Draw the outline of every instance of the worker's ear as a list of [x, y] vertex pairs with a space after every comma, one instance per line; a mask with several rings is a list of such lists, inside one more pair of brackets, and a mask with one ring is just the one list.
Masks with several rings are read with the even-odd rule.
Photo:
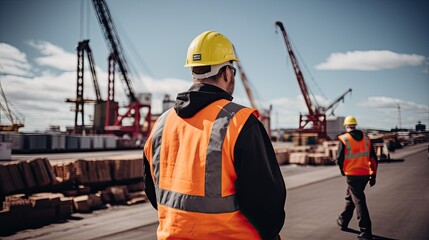
[[220, 77], [221, 79], [222, 80], [226, 82], [228, 82], [227, 73], [226, 72], [226, 68], [224, 68], [222, 72]]
[[[232, 70], [230, 70], [227, 66], [224, 71], [225, 77], [225, 81], [228, 82], [228, 79], [230, 80], [229, 81], [232, 81], [233, 76], [232, 75]], [[229, 74], [229, 78], [228, 77]]]

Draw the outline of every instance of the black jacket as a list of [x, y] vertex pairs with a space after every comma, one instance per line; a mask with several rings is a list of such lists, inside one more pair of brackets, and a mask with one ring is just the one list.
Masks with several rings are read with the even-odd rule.
[[[340, 169], [342, 175], [343, 175], [344, 177], [343, 166], [345, 155], [344, 151], [346, 147], [342, 141], [339, 141], [340, 143], [338, 147], [337, 156], [337, 163]], [[364, 135], [364, 134], [362, 131], [358, 130], [353, 130], [348, 133], [351, 134], [352, 138], [356, 140], [356, 141], [360, 141], [363, 139]], [[376, 163], [378, 163], [377, 158], [373, 145], [371, 143], [370, 156], [371, 158], [375, 159]], [[372, 176], [375, 177], [375, 175]]]
[[[236, 187], [238, 203], [242, 212], [255, 227], [263, 239], [275, 239], [278, 235], [283, 226], [285, 219], [285, 211], [284, 211], [286, 195], [286, 190], [283, 177], [276, 159], [275, 153], [268, 135], [262, 123], [252, 114], [245, 124], [236, 142], [234, 154], [235, 161], [234, 165], [237, 175]], [[223, 99], [232, 100], [232, 96], [216, 86], [205, 84], [194, 84], [187, 92], [179, 93], [177, 97], [174, 109], [179, 116], [183, 118], [189, 118], [208, 105], [216, 100]], [[145, 173], [146, 193], [153, 206], [157, 208], [154, 186], [146, 157], [144, 157], [145, 167]]]

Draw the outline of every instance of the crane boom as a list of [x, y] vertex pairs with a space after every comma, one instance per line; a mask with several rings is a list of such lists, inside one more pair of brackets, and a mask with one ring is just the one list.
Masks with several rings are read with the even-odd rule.
[[[322, 139], [331, 139], [327, 134], [327, 130], [326, 111], [333, 108], [337, 105], [339, 101], [344, 100], [344, 96], [353, 90], [349, 89], [332, 103], [328, 107], [324, 108], [316, 105], [314, 109], [313, 108], [309, 93], [307, 89], [303, 75], [300, 69], [286, 32], [282, 22], [276, 21], [276, 26], [279, 27], [282, 32], [286, 45], [299, 85], [309, 112], [307, 115], [300, 114], [299, 128], [298, 131], [299, 132], [317, 133], [318, 137]], [[306, 128], [308, 123], [312, 123], [312, 127], [311, 125], [310, 128]]]
[[[259, 109], [257, 105], [256, 104], [255, 98], [253, 96], [252, 91], [250, 87], [250, 84], [244, 71], [241, 64], [239, 62], [235, 62], [239, 71], [243, 84], [245, 88], [246, 93], [248, 97], [252, 108]], [[236, 51], [234, 46], [234, 51], [238, 58], [237, 52]]]
[[[254, 97], [252, 91], [249, 80], [248, 79], [246, 75], [240, 62], [235, 62], [240, 73], [240, 76], [242, 81], [245, 88], [246, 93], [248, 97], [252, 108], [256, 109], [260, 112], [259, 118], [266, 130], [268, 135], [271, 137], [271, 115], [270, 117], [271, 111], [271, 105], [269, 109], [263, 109], [258, 103]], [[238, 55], [234, 46], [234, 52], [239, 60]]]
[[282, 32], [284, 39], [294, 70], [296, 76], [307, 107], [309, 114], [310, 115], [314, 115], [314, 112], [312, 104], [308, 90], [302, 73], [294, 53], [293, 51], [288, 37], [282, 22], [278, 21], [275, 22], [276, 26], [278, 26]]
[[[317, 133], [320, 139], [329, 139], [329, 136], [327, 134], [327, 129], [326, 116], [324, 112], [320, 111], [321, 110], [319, 107], [313, 108], [309, 93], [307, 89], [303, 75], [300, 69], [286, 32], [282, 22], [278, 21], [274, 24], [279, 27], [282, 32], [286, 45], [294, 70], [294, 71], [308, 110], [308, 114], [306, 115], [300, 114], [299, 128], [297, 132], [302, 132]], [[310, 123], [313, 125], [308, 128], [305, 127]]]
[[102, 27], [103, 33], [111, 52], [114, 54], [122, 76], [122, 81], [125, 83], [126, 87], [125, 91], [127, 96], [132, 103], [137, 101], [132, 85], [127, 63], [123, 54], [123, 50], [119, 40], [118, 34], [116, 30], [108, 7], [105, 0], [92, 0], [92, 2], [100, 24]]
[[[10, 123], [11, 124], [6, 124], [6, 125], [1, 122], [1, 115], [0, 118], [0, 131], [7, 131], [18, 132], [19, 128], [25, 127], [24, 126], [24, 118], [15, 108], [15, 112], [11, 110], [11, 106], [8, 101], [4, 92], [0, 80], [0, 99], [3, 99], [4, 103], [3, 105], [1, 101], [0, 102], [0, 113], [3, 112], [5, 116], [6, 116]], [[20, 116], [16, 115], [19, 114]]]
[[[352, 89], [350, 88], [346, 91], [339, 97], [331, 103], [328, 107], [324, 108], [323, 109], [324, 112], [326, 112], [337, 105], [340, 101], [344, 101], [344, 98], [347, 94], [352, 92]], [[332, 109], [332, 113], [333, 111], [335, 109]]]
[[85, 47], [84, 47], [86, 50], [90, 68], [91, 73], [94, 87], [97, 103], [98, 102], [102, 101], [100, 90], [95, 69], [95, 65], [93, 57], [91, 48], [89, 46], [89, 40], [86, 40], [85, 43]]
[[[115, 28], [108, 6], [105, 0], [92, 0], [92, 2], [110, 52], [109, 60], [108, 93], [108, 97], [106, 105], [106, 117], [104, 125], [104, 133], [112, 133], [118, 136], [131, 136], [135, 139], [148, 136], [150, 132], [152, 124], [151, 105], [150, 103], [151, 97], [150, 93], [141, 93], [137, 96], [134, 91], [129, 71], [129, 68], [124, 55], [124, 52], [119, 39], [119, 35]], [[121, 73], [121, 79], [124, 84], [124, 89], [130, 103], [126, 108], [124, 114], [119, 114], [117, 104], [114, 100], [114, 76], [115, 64], [117, 64]]]

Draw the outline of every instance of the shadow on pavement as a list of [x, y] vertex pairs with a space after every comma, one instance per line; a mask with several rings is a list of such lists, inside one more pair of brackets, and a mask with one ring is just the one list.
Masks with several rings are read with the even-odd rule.
[[390, 158], [392, 159], [381, 159], [377, 162], [380, 163], [396, 163], [403, 162], [406, 160], [402, 158], [396, 159]]
[[[375, 235], [373, 235], [373, 240], [399, 240], [397, 239], [386, 237]], [[346, 229], [342, 231], [347, 232], [348, 232], [356, 234], [358, 234], [361, 232], [355, 229], [349, 228]]]

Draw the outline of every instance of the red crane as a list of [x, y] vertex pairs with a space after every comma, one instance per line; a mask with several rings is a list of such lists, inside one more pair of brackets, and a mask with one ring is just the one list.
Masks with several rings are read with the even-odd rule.
[[[262, 107], [258, 106], [257, 102], [254, 97], [251, 89], [249, 80], [248, 80], [246, 75], [240, 62], [235, 62], [239, 71], [241, 79], [245, 88], [246, 93], [248, 97], [252, 108], [256, 109], [258, 110], [260, 114], [259, 119], [263, 124], [269, 136], [271, 137], [271, 127], [270, 123], [271, 105], [269, 109], [263, 109]], [[234, 47], [234, 51], [238, 59], [238, 55]]]
[[[336, 106], [339, 101], [344, 99], [344, 96], [352, 90], [350, 89], [332, 103], [326, 108], [316, 106], [314, 108], [304, 79], [304, 77], [299, 66], [298, 62], [292, 49], [291, 44], [288, 37], [285, 29], [282, 22], [277, 21], [275, 26], [279, 27], [282, 32], [284, 39], [294, 70], [297, 80], [306, 104], [308, 110], [308, 114], [304, 115], [300, 113], [300, 119], [298, 132], [317, 133], [319, 138], [324, 139], [330, 139], [327, 133], [326, 115], [325, 112], [330, 109]], [[306, 128], [309, 123], [313, 124], [308, 128]]]
[[[150, 94], [147, 93], [136, 96], [135, 92], [133, 88], [128, 66], [123, 53], [124, 52], [119, 40], [119, 36], [115, 28], [108, 6], [104, 0], [92, 0], [93, 5], [101, 27], [103, 31], [106, 42], [110, 50], [111, 54], [109, 58], [108, 94], [106, 111], [107, 110], [104, 130], [107, 133], [112, 133], [116, 135], [121, 136], [126, 134], [136, 139], [141, 134], [143, 137], [148, 136], [151, 126], [151, 115]], [[114, 97], [115, 93], [114, 84], [114, 76], [115, 64], [118, 64], [121, 75], [121, 79], [123, 83], [126, 94], [129, 100], [129, 104], [124, 114], [120, 115], [118, 111], [118, 107], [115, 107]], [[143, 122], [142, 119], [142, 111], [144, 111], [146, 115]], [[132, 124], [129, 125], [125, 125], [126, 120]]]

